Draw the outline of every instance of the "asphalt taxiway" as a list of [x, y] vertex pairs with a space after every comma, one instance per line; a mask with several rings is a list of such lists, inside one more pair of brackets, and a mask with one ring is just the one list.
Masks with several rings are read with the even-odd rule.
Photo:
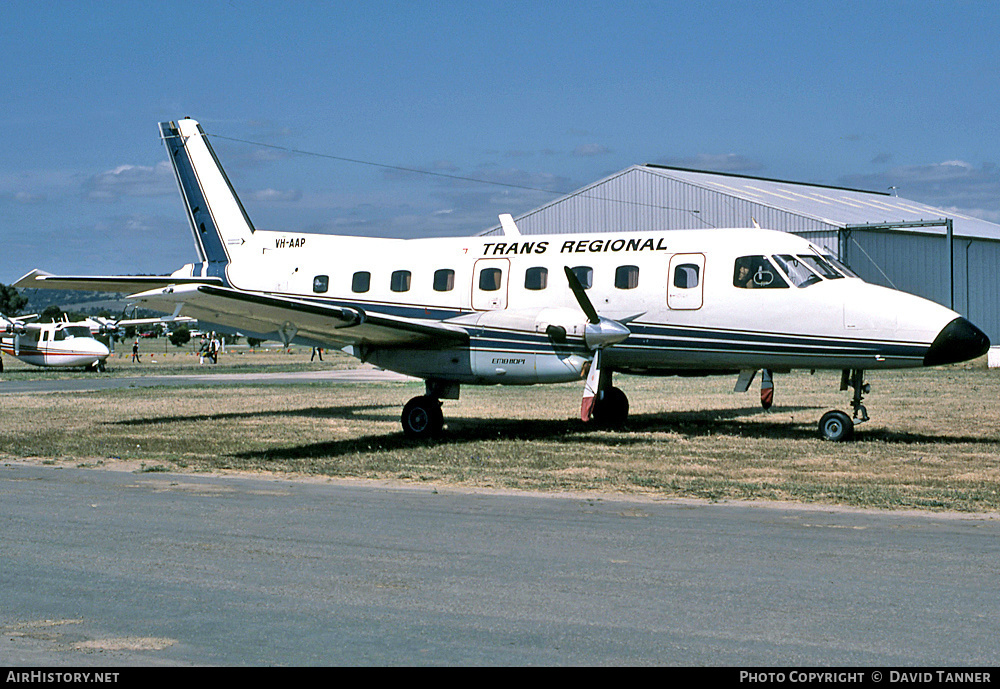
[[0, 465], [0, 582], [0, 664], [11, 666], [246, 665], [480, 665], [997, 666], [1000, 654], [1000, 520], [980, 517], [770, 506], [459, 491], [372, 483], [122, 472], [11, 463]]

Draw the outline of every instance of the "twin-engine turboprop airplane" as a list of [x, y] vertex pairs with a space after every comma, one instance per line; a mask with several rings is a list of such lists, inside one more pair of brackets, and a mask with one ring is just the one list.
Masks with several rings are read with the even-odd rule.
[[365, 362], [426, 380], [426, 393], [407, 402], [400, 421], [407, 436], [437, 436], [443, 425], [441, 399], [458, 399], [461, 385], [560, 383], [585, 379], [581, 418], [613, 425], [627, 420], [628, 397], [611, 383], [613, 372], [665, 375], [738, 374], [737, 389], [746, 390], [757, 371], [763, 371], [762, 403], [769, 405], [773, 372], [797, 368], [842, 370], [842, 389], [854, 387], [853, 417], [839, 411], [828, 412], [819, 423], [823, 437], [840, 440], [852, 437], [854, 424], [868, 418], [862, 402], [865, 370], [927, 366], [967, 360], [982, 355], [990, 344], [985, 334], [956, 312], [919, 297], [866, 283], [811, 242], [791, 234], [754, 228], [521, 236], [509, 215], [500, 216], [505, 235], [401, 240], [255, 230], [197, 121], [188, 119], [160, 124], [201, 260], [162, 277], [63, 277], [32, 271], [15, 285], [129, 292], [130, 299], [151, 309], [185, 315], [255, 337], [344, 349]]
[[[63, 321], [44, 323], [34, 321], [38, 314], [8, 318], [0, 314], [0, 351], [34, 366], [63, 368], [82, 367], [96, 371], [105, 371], [106, 360], [113, 352], [113, 341], [122, 334], [126, 326], [161, 323], [174, 321], [191, 322], [190, 318], [146, 318], [117, 320], [101, 317], [93, 317], [71, 322], [64, 317]], [[103, 335], [109, 345], [96, 338]], [[4, 370], [0, 359], [0, 373]]]
[[[110, 351], [106, 345], [93, 337], [90, 327], [83, 323], [55, 322], [46, 323], [26, 322], [35, 316], [7, 318], [0, 315], [0, 351], [32, 365], [44, 367], [83, 367], [94, 370], [103, 370]], [[4, 368], [0, 362], [0, 372]]]

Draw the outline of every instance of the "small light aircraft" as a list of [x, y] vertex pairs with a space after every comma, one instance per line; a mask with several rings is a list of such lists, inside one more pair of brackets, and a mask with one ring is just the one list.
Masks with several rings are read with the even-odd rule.
[[[85, 323], [53, 322], [46, 323], [30, 322], [35, 316], [7, 318], [0, 314], [0, 351], [32, 365], [44, 367], [82, 367], [97, 371], [104, 370], [106, 358], [111, 354], [108, 346], [94, 338], [90, 327]], [[0, 361], [0, 372], [4, 368]]]
[[[89, 370], [105, 371], [106, 360], [113, 352], [115, 339], [123, 335], [125, 326], [173, 322], [194, 322], [188, 317], [171, 318], [145, 318], [116, 320], [103, 317], [89, 317], [80, 321], [71, 322], [64, 316], [62, 321], [43, 323], [35, 321], [37, 314], [8, 318], [0, 314], [0, 351], [35, 366], [68, 368], [83, 367]], [[0, 373], [4, 370], [0, 359]], [[103, 341], [99, 337], [106, 339], [107, 343]]]
[[774, 373], [797, 368], [842, 370], [841, 389], [853, 388], [853, 417], [839, 410], [826, 413], [818, 424], [823, 438], [849, 440], [857, 423], [866, 421], [864, 370], [930, 366], [972, 359], [988, 351], [988, 336], [959, 314], [928, 300], [864, 282], [827, 252], [799, 236], [757, 228], [521, 236], [510, 215], [500, 215], [504, 236], [410, 239], [365, 238], [256, 230], [197, 121], [186, 119], [160, 124], [161, 136], [172, 162], [200, 259], [167, 276], [137, 277], [56, 276], [34, 270], [14, 284], [23, 287], [120, 291], [149, 309], [188, 316], [255, 337], [343, 350], [368, 363], [424, 379], [426, 392], [405, 404], [401, 420], [404, 432], [411, 437], [435, 437], [443, 428], [442, 399], [458, 399], [461, 385], [560, 383], [585, 379], [580, 418], [596, 423], [621, 424], [628, 418], [628, 398], [612, 381], [613, 372], [684, 376], [728, 373], [737, 376], [736, 390], [747, 390], [757, 372], [762, 372], [762, 404], [771, 404]]

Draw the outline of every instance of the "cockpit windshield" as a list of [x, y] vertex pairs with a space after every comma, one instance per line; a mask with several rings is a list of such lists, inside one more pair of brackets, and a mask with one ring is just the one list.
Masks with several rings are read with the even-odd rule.
[[769, 257], [761, 255], [740, 257], [735, 260], [733, 285], [745, 289], [762, 288], [786, 288], [790, 285], [784, 279], [783, 274], [794, 285], [800, 289], [827, 280], [834, 280], [858, 276], [833, 256], [810, 253], [797, 255], [787, 254], [773, 255]]
[[821, 281], [821, 277], [811, 270], [802, 258], [787, 254], [785, 255], [774, 255], [773, 258], [779, 267], [789, 278], [796, 287], [806, 287]]
[[831, 265], [824, 259], [819, 256], [812, 254], [798, 255], [800, 260], [804, 261], [813, 271], [819, 274], [825, 279], [840, 279], [844, 277]]
[[92, 336], [89, 328], [85, 326], [66, 326], [57, 331], [56, 339], [83, 338], [89, 338]]
[[830, 254], [828, 254], [823, 257], [844, 275], [848, 277], [852, 277], [856, 278], [859, 277], [856, 273], [845, 264]]

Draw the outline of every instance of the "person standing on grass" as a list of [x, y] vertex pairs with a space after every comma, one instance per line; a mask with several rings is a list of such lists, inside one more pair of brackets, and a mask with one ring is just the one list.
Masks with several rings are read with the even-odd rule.
[[134, 342], [132, 349], [132, 362], [141, 362], [139, 352], [139, 342], [137, 338]]

